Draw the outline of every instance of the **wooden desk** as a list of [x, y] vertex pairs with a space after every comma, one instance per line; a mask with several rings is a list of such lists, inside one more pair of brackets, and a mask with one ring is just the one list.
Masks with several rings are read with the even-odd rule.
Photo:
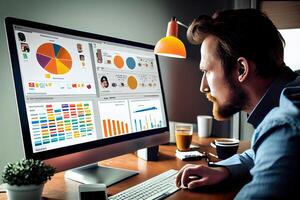
[[[160, 152], [159, 161], [154, 161], [150, 162], [136, 157], [134, 154], [128, 154], [100, 162], [101, 165], [140, 171], [139, 174], [121, 182], [111, 186], [108, 189], [108, 193], [113, 195], [150, 178], [170, 169], [179, 169], [186, 164], [191, 163], [203, 164], [206, 165], [206, 163], [203, 159], [199, 161], [182, 161], [175, 157], [176, 145], [161, 145], [159, 149]], [[64, 173], [62, 172], [56, 174], [50, 182], [49, 180], [45, 186], [43, 195], [44, 199], [59, 200], [65, 199], [68, 200], [74, 200], [78, 199], [78, 187], [79, 183], [66, 179], [64, 179]], [[182, 199], [208, 199], [212, 200], [225, 199], [233, 199], [237, 192], [240, 190], [241, 186], [237, 184], [224, 189], [215, 187], [202, 189], [197, 191], [181, 190], [168, 197], [169, 200]], [[211, 152], [215, 154], [215, 150], [208, 145], [214, 138], [199, 138], [194, 135], [193, 144], [199, 145], [200, 151]], [[245, 141], [241, 141], [238, 152], [241, 152], [249, 148], [251, 142]], [[0, 196], [0, 200], [6, 200], [6, 195], [2, 193]]]

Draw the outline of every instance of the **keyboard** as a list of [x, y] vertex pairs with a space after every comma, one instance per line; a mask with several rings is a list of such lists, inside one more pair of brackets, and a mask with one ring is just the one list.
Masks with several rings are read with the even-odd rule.
[[179, 190], [179, 189], [176, 185], [176, 175], [178, 171], [176, 170], [171, 169], [169, 170], [149, 179], [145, 181], [127, 189], [115, 195], [109, 197], [108, 199], [111, 200], [156, 200], [163, 199]]

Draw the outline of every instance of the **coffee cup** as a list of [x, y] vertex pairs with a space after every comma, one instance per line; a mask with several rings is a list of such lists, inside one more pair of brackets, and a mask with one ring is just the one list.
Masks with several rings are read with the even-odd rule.
[[193, 130], [193, 125], [191, 124], [175, 124], [175, 131], [176, 145], [178, 150], [181, 151], [186, 151], [190, 149], [190, 145], [192, 140]]
[[234, 138], [221, 138], [214, 140], [211, 144], [211, 146], [216, 149], [217, 155], [219, 159], [226, 159], [232, 156], [237, 153], [237, 152], [239, 145], [239, 140]]

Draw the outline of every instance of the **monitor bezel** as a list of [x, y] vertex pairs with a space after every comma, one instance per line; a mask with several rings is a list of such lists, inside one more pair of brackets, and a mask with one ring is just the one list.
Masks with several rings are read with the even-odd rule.
[[14, 30], [14, 26], [21, 26], [43, 30], [56, 32], [69, 35], [89, 38], [92, 39], [110, 42], [153, 50], [154, 50], [154, 46], [152, 45], [121, 39], [93, 33], [90, 33], [73, 29], [65, 28], [58, 26], [21, 19], [10, 17], [6, 17], [5, 20], [6, 33], [12, 67], [16, 98], [18, 107], [18, 112], [20, 121], [24, 150], [26, 158], [31, 158], [45, 160], [66, 155], [103, 147], [114, 144], [128, 141], [153, 135], [157, 135], [169, 131], [168, 117], [161, 73], [157, 55], [155, 55], [158, 71], [164, 110], [165, 111], [166, 127], [159, 128], [145, 131], [133, 133], [126, 135], [109, 138], [101, 139], [101, 143], [97, 140], [65, 147], [34, 153], [32, 147], [30, 135], [30, 130], [28, 121], [24, 94], [17, 48]]

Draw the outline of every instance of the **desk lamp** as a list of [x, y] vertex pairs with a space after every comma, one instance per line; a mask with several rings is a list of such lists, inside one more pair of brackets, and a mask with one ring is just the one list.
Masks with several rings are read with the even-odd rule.
[[186, 51], [185, 47], [183, 43], [179, 38], [178, 40], [178, 24], [184, 27], [188, 28], [187, 26], [178, 21], [177, 21], [176, 17], [173, 17], [168, 23], [167, 34], [166, 32], [166, 37], [163, 38], [159, 40], [155, 46], [154, 52], [155, 54], [169, 57], [182, 58], [186, 58]]

